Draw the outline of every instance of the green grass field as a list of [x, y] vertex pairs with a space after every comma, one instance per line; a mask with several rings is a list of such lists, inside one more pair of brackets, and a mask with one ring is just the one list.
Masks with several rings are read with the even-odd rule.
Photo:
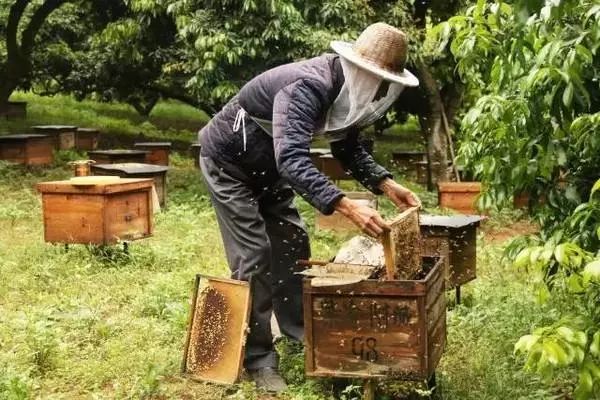
[[[168, 208], [155, 217], [155, 233], [152, 238], [132, 243], [128, 255], [118, 246], [106, 248], [73, 246], [67, 251], [61, 246], [44, 243], [40, 197], [33, 188], [37, 182], [70, 177], [65, 161], [82, 155], [70, 152], [61, 154], [53, 167], [31, 169], [0, 163], [0, 363], [0, 399], [267, 399], [247, 383], [229, 387], [192, 382], [179, 375], [193, 280], [196, 273], [227, 276], [227, 268], [215, 218], [199, 173], [186, 155], [174, 154], [168, 182], [169, 198]], [[523, 272], [515, 270], [502, 259], [503, 240], [498, 240], [498, 231], [513, 223], [519, 213], [507, 212], [493, 217], [478, 238], [478, 279], [464, 287], [464, 304], [456, 306], [449, 292], [448, 344], [437, 374], [444, 399], [550, 399], [553, 393], [540, 389], [546, 386], [523, 371], [521, 361], [513, 356], [512, 346], [518, 338], [547, 317], [547, 311], [533, 299], [531, 279]], [[100, 126], [111, 134], [135, 134], [135, 128], [145, 125], [125, 107], [87, 102], [80, 104], [69, 98], [44, 99], [22, 94], [31, 104], [29, 120], [19, 122], [21, 127], [37, 123], [62, 123]], [[360, 399], [359, 382], [306, 379], [303, 374], [303, 357], [284, 343], [279, 346], [283, 356], [281, 369], [292, 385], [282, 399]], [[314, 211], [302, 200], [297, 203], [309, 226], [314, 258], [330, 258], [347, 237], [314, 231]], [[206, 117], [174, 104], [167, 104], [156, 110], [163, 122], [174, 119], [192, 125], [205, 121]], [[386, 381], [381, 388], [381, 399], [403, 398], [407, 385]], [[153, 122], [153, 138], [167, 139], [192, 132], [161, 128]], [[417, 185], [410, 185], [422, 195], [427, 211], [435, 211], [436, 196]], [[394, 143], [393, 137], [385, 137], [386, 145], [377, 147], [378, 157], [385, 159], [385, 153]], [[0, 123], [0, 127], [17, 131], [18, 122]], [[384, 201], [382, 207], [386, 216], [393, 213], [392, 207]]]

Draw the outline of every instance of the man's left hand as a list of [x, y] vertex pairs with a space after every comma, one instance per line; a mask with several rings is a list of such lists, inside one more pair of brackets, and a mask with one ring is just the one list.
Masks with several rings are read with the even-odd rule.
[[385, 178], [379, 185], [379, 189], [400, 209], [403, 210], [409, 207], [421, 207], [421, 201], [413, 192], [389, 178]]

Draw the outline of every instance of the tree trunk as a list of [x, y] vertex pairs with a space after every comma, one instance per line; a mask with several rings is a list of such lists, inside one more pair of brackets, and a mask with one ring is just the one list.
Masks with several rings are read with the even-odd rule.
[[420, 125], [427, 142], [428, 174], [428, 190], [433, 190], [436, 183], [442, 181], [448, 181], [448, 159], [447, 155], [448, 149], [448, 144], [446, 139], [442, 115], [444, 111], [443, 101], [437, 83], [428, 68], [422, 61], [416, 64], [420, 80], [420, 87], [426, 95], [426, 109], [419, 116]]
[[19, 44], [17, 40], [21, 19], [25, 11], [31, 0], [17, 0], [11, 6], [6, 27], [6, 41], [7, 57], [6, 62], [0, 71], [0, 114], [7, 109], [10, 96], [19, 85], [24, 78], [28, 77], [31, 71], [31, 54], [33, 50], [35, 39], [44, 22], [49, 14], [68, 0], [47, 0], [38, 7], [31, 17], [30, 21], [21, 34], [21, 43]]

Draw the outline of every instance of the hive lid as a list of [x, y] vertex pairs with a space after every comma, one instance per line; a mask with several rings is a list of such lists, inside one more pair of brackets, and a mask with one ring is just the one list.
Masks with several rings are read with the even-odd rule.
[[77, 126], [65, 125], [40, 125], [31, 127], [35, 130], [42, 130], [61, 131], [72, 131], [77, 129]]
[[48, 137], [47, 135], [37, 134], [10, 134], [8, 135], [0, 135], [0, 140], [22, 140], [32, 138], [43, 138]]
[[148, 153], [149, 152], [141, 150], [121, 149], [112, 149], [110, 150], [100, 150], [90, 151], [89, 150], [88, 155], [140, 155], [144, 154], [144, 155]]
[[331, 152], [331, 150], [327, 148], [311, 148], [310, 150], [310, 154], [313, 155], [321, 155], [330, 154]]
[[475, 215], [454, 215], [450, 216], [436, 215], [420, 215], [420, 226], [432, 227], [436, 227], [459, 228], [474, 224], [479, 225], [480, 222], [486, 218], [485, 216]]
[[182, 365], [182, 372], [191, 378], [223, 384], [232, 384], [237, 381], [241, 372], [250, 310], [250, 288], [249, 283], [235, 280], [209, 277], [198, 275], [190, 313], [187, 337]]
[[82, 133], [99, 133], [99, 129], [95, 128], [83, 128], [79, 127], [81, 128], [77, 128], [77, 132]]
[[[77, 194], [109, 194], [145, 190], [151, 190], [154, 180], [151, 178], [120, 178], [112, 175], [110, 181], [97, 181], [93, 184], [89, 180], [87, 184], [75, 184], [70, 180], [43, 182], [37, 184], [36, 187], [39, 192], [44, 193]], [[88, 178], [98, 178], [98, 176], [91, 176]], [[87, 177], [78, 177], [82, 179]]]
[[92, 166], [92, 170], [117, 171], [129, 174], [159, 173], [168, 171], [169, 168], [166, 166], [142, 163], [116, 163], [114, 164], [97, 164]]
[[137, 142], [133, 145], [135, 146], [146, 147], [169, 147], [173, 144], [170, 142]]
[[68, 180], [72, 185], [79, 186], [89, 186], [101, 184], [116, 183], [120, 182], [121, 178], [117, 176], [82, 176], [78, 177], [73, 177]]

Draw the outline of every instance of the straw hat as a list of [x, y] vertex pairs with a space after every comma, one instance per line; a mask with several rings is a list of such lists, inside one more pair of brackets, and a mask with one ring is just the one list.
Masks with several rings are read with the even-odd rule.
[[379, 22], [371, 25], [365, 29], [354, 43], [350, 43], [342, 41], [334, 41], [330, 43], [332, 49], [341, 56], [359, 67], [369, 71], [389, 81], [399, 83], [408, 86], [419, 86], [419, 81], [411, 72], [404, 68], [407, 60], [408, 42], [404, 32], [387, 24]]

